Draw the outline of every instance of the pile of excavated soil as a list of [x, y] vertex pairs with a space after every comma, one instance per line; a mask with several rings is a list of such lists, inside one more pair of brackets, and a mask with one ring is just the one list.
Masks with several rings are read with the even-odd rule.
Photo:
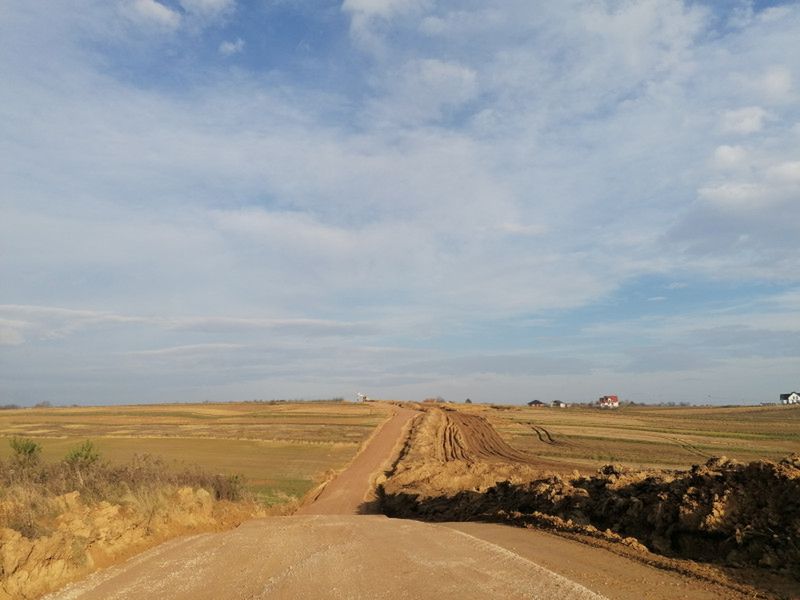
[[800, 455], [792, 455], [779, 463], [760, 461], [745, 464], [717, 457], [687, 471], [636, 471], [609, 464], [592, 476], [566, 479], [556, 475], [530, 480], [524, 483], [504, 481], [483, 490], [465, 489], [448, 494], [433, 494], [423, 479], [415, 486], [407, 475], [402, 482], [386, 481], [381, 490], [382, 508], [387, 515], [420, 518], [439, 521], [498, 520], [527, 524], [532, 523], [594, 535], [605, 533], [634, 547], [642, 544], [652, 551], [667, 556], [735, 566], [756, 566], [800, 578]]
[[517, 483], [529, 481], [541, 473], [540, 465], [532, 458], [506, 444], [484, 417], [460, 414], [454, 411], [435, 408], [428, 408], [414, 419], [408, 438], [398, 460], [386, 477], [379, 478], [377, 483], [393, 493], [408, 491], [428, 497], [448, 495], [461, 490], [485, 490], [501, 480]]

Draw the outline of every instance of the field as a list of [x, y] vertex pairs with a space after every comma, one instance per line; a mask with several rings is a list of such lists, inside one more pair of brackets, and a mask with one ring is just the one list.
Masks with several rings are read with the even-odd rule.
[[[244, 474], [252, 491], [268, 504], [303, 496], [327, 470], [338, 470], [348, 462], [377, 425], [388, 417], [388, 408], [380, 403], [357, 404], [336, 402], [284, 403], [249, 403], [24, 409], [0, 411], [0, 458], [11, 453], [6, 440], [14, 436], [29, 437], [42, 444], [45, 460], [57, 460], [78, 443], [90, 438], [108, 461], [121, 463], [142, 452], [160, 456], [177, 467], [196, 464], [212, 472]], [[476, 405], [459, 405], [459, 412], [484, 416], [511, 447], [538, 457], [541, 468], [569, 473], [574, 469], [592, 471], [607, 463], [654, 468], [683, 468], [722, 455], [744, 461], [760, 459], [778, 460], [800, 449], [800, 409], [784, 406], [703, 408], [628, 407], [606, 411], [582, 407], [540, 408]]]
[[330, 470], [339, 470], [352, 459], [361, 444], [388, 415], [388, 409], [380, 404], [358, 404], [335, 402], [310, 402], [306, 403], [250, 403], [61, 408], [43, 408], [0, 411], [0, 458], [12, 453], [7, 440], [15, 436], [30, 438], [41, 444], [44, 460], [59, 460], [74, 446], [87, 439], [94, 442], [104, 458], [114, 463], [127, 462], [133, 455], [145, 453], [160, 456], [176, 468], [197, 465], [210, 472], [245, 475], [248, 486], [262, 502], [272, 504], [302, 497]]
[[743, 461], [765, 459], [778, 460], [800, 450], [800, 408], [779, 406], [751, 407], [625, 407], [615, 410], [602, 410], [585, 407], [551, 408], [472, 406], [458, 408], [486, 417], [505, 440], [513, 447], [533, 454], [541, 459], [542, 466], [556, 471], [593, 470], [607, 463], [619, 463], [636, 468], [687, 468], [693, 464], [703, 463], [711, 456], [723, 456]]

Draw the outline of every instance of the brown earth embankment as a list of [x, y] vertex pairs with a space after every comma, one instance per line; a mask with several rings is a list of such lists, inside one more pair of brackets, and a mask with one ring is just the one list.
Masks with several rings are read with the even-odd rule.
[[[575, 473], [572, 478], [546, 473], [534, 467], [535, 461], [513, 460], [509, 451], [485, 456], [488, 423], [466, 427], [444, 411], [429, 411], [414, 432], [416, 451], [409, 452], [379, 489], [383, 512], [389, 516], [439, 521], [485, 520], [571, 532], [624, 544], [633, 551], [734, 567], [751, 567], [800, 581], [800, 456], [794, 455], [780, 462], [760, 461], [742, 463], [717, 457], [686, 471], [632, 470], [610, 464], [589, 477]], [[456, 462], [434, 449], [452, 447], [455, 438], [465, 450]], [[472, 435], [475, 430], [483, 431], [480, 437]]]
[[235, 525], [263, 511], [245, 494], [243, 480], [236, 476], [210, 475], [196, 469], [179, 472], [170, 471], [162, 460], [148, 456], [139, 456], [128, 464], [115, 466], [102, 461], [89, 441], [59, 463], [45, 463], [39, 460], [40, 446], [28, 440], [16, 440], [17, 455], [10, 461], [0, 461], [0, 600], [35, 598], [68, 582], [174, 536], [196, 531], [208, 531]]
[[128, 503], [84, 502], [78, 492], [67, 493], [52, 500], [55, 509], [59, 511], [48, 534], [30, 538], [11, 528], [0, 528], [0, 600], [16, 600], [36, 598], [49, 591], [56, 589], [97, 569], [116, 562], [170, 538], [192, 532], [210, 531], [234, 526], [253, 516], [255, 511], [252, 505], [215, 500], [207, 490], [188, 487], [156, 490], [146, 500], [132, 498]]

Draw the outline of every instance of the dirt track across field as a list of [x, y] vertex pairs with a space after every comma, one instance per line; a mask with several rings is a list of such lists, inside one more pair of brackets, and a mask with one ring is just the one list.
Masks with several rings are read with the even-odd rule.
[[368, 514], [377, 512], [377, 507], [373, 505], [371, 479], [389, 459], [409, 420], [416, 415], [416, 411], [400, 408], [395, 413], [381, 428], [345, 470], [325, 486], [319, 495], [310, 503], [300, 508], [295, 514], [302, 515]]
[[[742, 598], [731, 591], [632, 561], [605, 551], [540, 532], [481, 523], [437, 524], [360, 514], [370, 499], [370, 477], [392, 462], [393, 454], [414, 411], [398, 409], [359, 455], [301, 514], [251, 521], [231, 531], [180, 538], [157, 547], [114, 568], [108, 569], [50, 596], [51, 600], [130, 600], [144, 598], [178, 599], [399, 598], [476, 599], [503, 598], [608, 598], [662, 600], [677, 598]], [[446, 443], [441, 445], [440, 461], [524, 460], [526, 456], [505, 444], [486, 421], [455, 413], [444, 421]]]

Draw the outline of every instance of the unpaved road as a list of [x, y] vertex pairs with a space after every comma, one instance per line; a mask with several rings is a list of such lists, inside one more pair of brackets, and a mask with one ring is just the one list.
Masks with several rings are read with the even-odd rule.
[[428, 598], [446, 599], [531, 598], [551, 599], [562, 598], [590, 599], [603, 598], [501, 547], [444, 527], [412, 521], [393, 520], [382, 516], [313, 515], [253, 520], [232, 531], [172, 540], [118, 567], [96, 574], [85, 582], [54, 597], [61, 599], [138, 600], [145, 598], [211, 600], [322, 598], [407, 599]]
[[496, 524], [467, 522], [463, 523], [448, 523], [443, 525], [495, 544], [605, 596], [618, 600], [669, 600], [680, 599], [703, 600], [717, 600], [723, 598], [744, 598], [733, 590], [668, 571], [655, 568], [625, 557], [544, 531], [519, 528]]
[[410, 409], [398, 408], [395, 413], [372, 438], [366, 447], [354, 459], [348, 467], [326, 486], [313, 502], [302, 507], [294, 514], [303, 515], [367, 514], [376, 512], [371, 495], [372, 489], [370, 482], [372, 476], [389, 460], [406, 424], [418, 413]]
[[[542, 533], [487, 524], [468, 523], [441, 525], [362, 514], [369, 505], [370, 477], [389, 461], [403, 428], [415, 412], [399, 409], [355, 460], [299, 515], [249, 521], [233, 531], [178, 538], [48, 596], [52, 600], [229, 599], [360, 598], [513, 599], [612, 598], [662, 600], [677, 598], [716, 598], [733, 597], [680, 577], [590, 547]], [[487, 444], [494, 453], [506, 455], [517, 451], [495, 444], [482, 430], [476, 439], [460, 439], [472, 451]], [[458, 422], [462, 431], [475, 429], [476, 423]]]

